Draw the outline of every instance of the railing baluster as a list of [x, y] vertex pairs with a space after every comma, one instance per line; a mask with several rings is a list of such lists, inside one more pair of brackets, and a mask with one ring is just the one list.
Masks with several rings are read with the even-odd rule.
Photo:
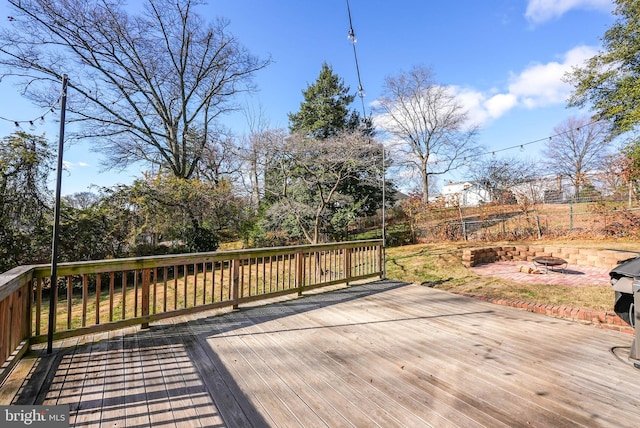
[[166, 265], [163, 269], [163, 285], [164, 289], [163, 304], [163, 312], [167, 312], [168, 292], [168, 268]]
[[182, 278], [183, 282], [184, 304], [183, 303], [184, 308], [187, 308], [188, 304], [188, 269], [188, 265], [184, 264], [183, 266], [182, 264], [183, 270], [183, 274]]
[[224, 288], [224, 261], [221, 261], [220, 264], [220, 289], [219, 293], [220, 297], [220, 301], [222, 301], [224, 300], [223, 296]]
[[246, 263], [247, 263], [248, 276], [247, 283], [247, 292], [250, 297], [252, 294], [252, 259], [248, 258]]
[[211, 303], [214, 303], [216, 300], [216, 262], [212, 260], [211, 265]]
[[112, 322], [113, 320], [114, 298], [115, 290], [115, 273], [110, 271], [109, 276], [109, 321]]
[[174, 265], [173, 271], [174, 279], [174, 310], [178, 310], [178, 266]]
[[239, 275], [240, 277], [239, 271], [239, 267], [240, 259], [233, 259], [231, 263], [232, 265], [230, 275], [230, 281], [232, 278], [232, 282], [230, 285], [232, 289], [232, 293], [233, 309], [238, 309], [239, 289], [239, 280], [240, 282]]
[[207, 263], [205, 260], [202, 264], [203, 268], [203, 296], [202, 303], [203, 305], [207, 303], [206, 300], [207, 279]]
[[35, 300], [36, 320], [36, 335], [40, 335], [41, 327], [41, 323], [42, 301], [42, 295], [43, 279], [38, 277], [36, 288]]
[[73, 291], [73, 281], [71, 276], [66, 276], [67, 290], [67, 329], [71, 329], [72, 325], [72, 321]]
[[298, 295], [302, 295], [304, 284], [304, 273], [305, 257], [303, 252], [297, 252], [296, 255], [296, 264], [295, 284], [298, 291]]
[[96, 302], [95, 300], [96, 312], [95, 323], [96, 325], [100, 324], [100, 309], [101, 287], [101, 274], [99, 273], [97, 274], [96, 275]]
[[152, 309], [152, 313], [155, 314], [157, 313], [157, 290], [158, 274], [157, 276], [158, 269], [154, 267], [153, 274], [153, 296]]
[[[143, 269], [141, 273], [142, 275], [142, 281], [141, 294], [142, 292], [141, 301], [141, 316], [144, 317], [149, 315], [149, 306], [150, 300], [149, 296], [150, 290], [150, 269]], [[149, 322], [142, 322], [141, 328], [145, 329], [149, 327]]]
[[245, 264], [244, 259], [239, 259], [240, 277], [239, 294], [240, 292], [239, 297], [244, 297], [245, 293], [244, 294], [245, 284]]
[[139, 271], [134, 269], [133, 274], [133, 278], [134, 284], [133, 282], [134, 294], [134, 318], [138, 317], [139, 295], [139, 285], [138, 281]]
[[124, 320], [126, 319], [126, 308], [127, 286], [127, 273], [126, 271], [122, 271], [121, 286], [122, 284], [122, 315], [121, 319]]
[[197, 263], [194, 263], [193, 266], [194, 273], [193, 275], [194, 279], [193, 286], [193, 307], [197, 306], [197, 300], [198, 280], [198, 267]]
[[88, 293], [88, 275], [83, 273], [82, 278], [82, 327], [86, 326], [87, 311]]

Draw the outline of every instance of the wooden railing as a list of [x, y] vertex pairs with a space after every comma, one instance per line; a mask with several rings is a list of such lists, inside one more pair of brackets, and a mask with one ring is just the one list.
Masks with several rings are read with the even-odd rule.
[[20, 266], [0, 275], [0, 361], [2, 365], [0, 369], [0, 384], [13, 366], [28, 349], [31, 326], [31, 298], [33, 267], [29, 266]]
[[151, 322], [172, 316], [225, 307], [237, 308], [239, 304], [295, 293], [302, 294], [304, 290], [382, 276], [382, 242], [377, 240], [340, 243], [135, 258], [66, 263], [58, 264], [57, 272], [58, 280], [55, 287], [50, 286], [50, 265], [21, 266], [0, 276], [0, 354], [6, 366], [20, 357], [21, 345], [46, 341], [48, 330], [50, 298], [54, 300], [53, 339], [57, 339], [140, 324], [145, 328]]

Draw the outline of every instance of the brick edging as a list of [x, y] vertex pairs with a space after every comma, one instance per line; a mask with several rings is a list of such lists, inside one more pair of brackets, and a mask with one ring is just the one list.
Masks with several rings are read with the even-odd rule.
[[624, 332], [630, 334], [634, 334], [634, 329], [625, 322], [616, 314], [612, 312], [598, 311], [582, 308], [577, 308], [566, 306], [557, 306], [505, 299], [495, 298], [469, 293], [460, 293], [463, 295], [496, 304], [522, 309], [531, 312], [538, 313], [557, 318], [567, 319], [580, 322], [601, 328]]

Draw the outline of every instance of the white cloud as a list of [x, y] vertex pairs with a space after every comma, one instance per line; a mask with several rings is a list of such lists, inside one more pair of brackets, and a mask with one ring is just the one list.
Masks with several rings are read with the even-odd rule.
[[[596, 48], [588, 46], [579, 46], [565, 53], [559, 60], [546, 63], [534, 63], [518, 73], [512, 73], [505, 88], [493, 88], [484, 91], [469, 87], [449, 86], [448, 88], [456, 97], [468, 115], [467, 124], [482, 126], [505, 115], [510, 111], [517, 108], [533, 109], [565, 103], [573, 89], [571, 85], [564, 81], [564, 76], [575, 66], [581, 66], [588, 59], [597, 53]], [[393, 129], [394, 125], [390, 118], [385, 115], [374, 115], [374, 125], [380, 129]], [[403, 145], [401, 141], [390, 137], [385, 143], [389, 147]], [[375, 100], [371, 105], [378, 104]]]
[[555, 61], [544, 64], [533, 64], [518, 75], [512, 77], [509, 87], [509, 93], [517, 97], [519, 101], [527, 107], [532, 108], [565, 102], [572, 89], [571, 85], [563, 81], [564, 76], [575, 66], [580, 66], [589, 58], [596, 54], [596, 49], [585, 46], [580, 46], [571, 50], [564, 55], [562, 62]]
[[517, 105], [517, 98], [514, 94], [508, 93], [506, 94], [497, 94], [488, 99], [484, 104], [485, 107], [490, 117], [495, 118], [499, 117]]
[[91, 166], [87, 163], [81, 161], [76, 163], [70, 161], [64, 160], [63, 161], [63, 168], [68, 171], [72, 170], [76, 167], [87, 167]]
[[469, 113], [470, 122], [481, 125], [491, 120], [499, 118], [514, 108], [521, 107], [532, 109], [566, 102], [572, 89], [571, 85], [563, 81], [565, 74], [570, 71], [572, 67], [581, 65], [589, 58], [598, 53], [595, 48], [587, 46], [579, 46], [565, 53], [560, 61], [554, 61], [543, 64], [537, 63], [531, 65], [523, 70], [518, 74], [511, 74], [506, 91], [494, 90], [484, 92], [469, 88], [452, 87], [464, 107]]
[[525, 14], [527, 19], [534, 24], [539, 24], [561, 16], [570, 10], [575, 9], [594, 9], [609, 12], [613, 9], [613, 0], [529, 0]]

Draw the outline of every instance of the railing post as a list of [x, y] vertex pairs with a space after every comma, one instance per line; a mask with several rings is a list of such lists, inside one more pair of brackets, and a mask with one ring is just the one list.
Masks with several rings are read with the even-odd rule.
[[298, 296], [302, 296], [304, 287], [304, 254], [301, 252], [297, 252], [295, 256], [295, 284], [298, 291]]
[[[150, 269], [142, 269], [142, 306], [141, 310], [142, 314], [142, 318], [149, 315], [150, 291]], [[149, 328], [149, 322], [142, 322], [141, 328], [145, 329]]]
[[232, 262], [232, 300], [234, 301], [233, 308], [234, 310], [238, 309], [239, 305], [238, 303], [239, 297], [239, 259], [233, 259]]
[[383, 252], [383, 248], [381, 244], [377, 246], [378, 252], [378, 268], [380, 272], [380, 279], [386, 279], [385, 267], [384, 263], [385, 263]]
[[344, 265], [345, 275], [346, 285], [349, 286], [349, 280], [351, 277], [352, 272], [351, 271], [351, 249], [349, 248], [345, 248], [344, 251]]

